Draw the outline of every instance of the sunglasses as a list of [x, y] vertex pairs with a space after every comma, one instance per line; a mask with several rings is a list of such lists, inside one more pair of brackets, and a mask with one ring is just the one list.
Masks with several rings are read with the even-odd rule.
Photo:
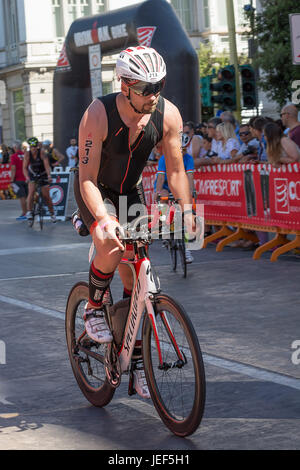
[[281, 113], [280, 116], [281, 118], [282, 116], [287, 114], [288, 115], [291, 113], [285, 112]]
[[130, 82], [125, 81], [126, 84], [134, 93], [138, 95], [143, 96], [155, 95], [161, 92], [161, 91], [164, 87], [165, 83], [165, 78], [163, 78], [163, 79], [156, 83], [152, 83], [141, 81], [136, 82], [132, 84], [130, 84]]
[[245, 136], [250, 134], [249, 130], [248, 132], [240, 132], [239, 135], [241, 136]]
[[213, 126], [207, 126], [208, 129], [215, 129], [215, 127]]

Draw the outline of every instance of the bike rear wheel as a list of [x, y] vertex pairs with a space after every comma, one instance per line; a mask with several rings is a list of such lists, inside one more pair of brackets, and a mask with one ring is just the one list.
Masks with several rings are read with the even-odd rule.
[[85, 327], [83, 317], [84, 311], [84, 307], [88, 299], [89, 293], [88, 283], [80, 282], [73, 286], [70, 292], [67, 303], [65, 323], [66, 337], [69, 356], [74, 375], [82, 392], [89, 402], [98, 407], [102, 407], [108, 404], [113, 397], [115, 390], [108, 382], [106, 376], [104, 362], [107, 346], [107, 344], [101, 344], [93, 342], [85, 333]]
[[[150, 318], [146, 314], [143, 326], [143, 357], [147, 382], [154, 405], [164, 424], [175, 434], [182, 437], [187, 436], [195, 432], [199, 425], [203, 416], [205, 401], [205, 374], [201, 351], [196, 333], [189, 318], [181, 306], [167, 295], [158, 295], [154, 304], [157, 330], [156, 332]], [[161, 351], [162, 367], [157, 346], [156, 335], [158, 336]]]

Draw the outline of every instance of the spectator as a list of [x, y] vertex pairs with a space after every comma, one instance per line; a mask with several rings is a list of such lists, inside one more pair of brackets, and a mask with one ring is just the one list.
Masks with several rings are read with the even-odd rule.
[[242, 144], [236, 156], [236, 161], [243, 163], [249, 160], [258, 158], [259, 144], [258, 140], [255, 138], [253, 138], [248, 124], [242, 124], [240, 127], [239, 134]]
[[284, 107], [283, 108], [280, 115], [283, 125], [287, 127], [288, 127], [288, 137], [291, 139], [300, 147], [300, 123], [298, 120], [298, 111], [295, 105], [288, 105]]
[[199, 135], [195, 135], [195, 130], [194, 123], [190, 121], [189, 121], [184, 124], [183, 129], [183, 133], [189, 136], [190, 140], [189, 145], [188, 145], [186, 150], [188, 154], [192, 156], [194, 160], [200, 156], [203, 155], [202, 146], [202, 137]]
[[264, 131], [267, 143], [267, 151], [268, 161], [275, 166], [279, 166], [284, 163], [286, 164], [300, 161], [300, 150], [296, 143], [293, 140], [286, 136], [284, 134], [278, 125], [274, 122], [269, 122], [264, 126]]
[[147, 165], [153, 165], [157, 164], [162, 154], [161, 151], [161, 147], [162, 146], [158, 145], [154, 147], [148, 158]]
[[70, 139], [70, 145], [66, 150], [66, 154], [68, 158], [68, 167], [73, 168], [78, 166], [79, 157], [78, 156], [78, 149], [77, 142], [75, 138], [71, 138], [73, 139]]
[[2, 155], [0, 164], [1, 163], [3, 164], [10, 163], [10, 154], [8, 146], [7, 146], [4, 144], [1, 145]]
[[240, 148], [240, 144], [236, 136], [234, 126], [230, 122], [226, 121], [218, 124], [216, 130], [216, 134], [217, 140], [221, 142], [218, 152], [219, 162], [223, 160], [230, 160], [234, 159]]
[[212, 158], [210, 157], [216, 157], [218, 156], [216, 152], [215, 152], [211, 149], [212, 145], [212, 138], [207, 136], [208, 135], [204, 135], [203, 138], [203, 147], [205, 151], [205, 153], [202, 157], [198, 157], [194, 162], [195, 166], [195, 168], [199, 168], [200, 166], [212, 164], [213, 162]]
[[218, 154], [218, 152], [220, 144], [221, 143], [216, 140], [216, 128], [218, 124], [222, 123], [221, 119], [217, 117], [213, 118], [211, 118], [208, 122], [207, 132], [209, 137], [212, 138], [211, 149], [211, 150], [217, 154]]
[[250, 125], [250, 128], [252, 136], [258, 140], [259, 144], [258, 157], [259, 161], [267, 161], [266, 144], [266, 142], [263, 133], [264, 126], [265, 126], [267, 122], [269, 122], [267, 118], [262, 117], [258, 117], [252, 121]]
[[54, 148], [53, 143], [52, 144], [50, 140], [44, 140], [42, 144], [42, 148], [44, 151], [46, 158], [47, 156], [52, 171], [54, 167], [61, 166], [62, 163], [64, 159], [64, 155], [59, 152], [58, 149]]
[[17, 220], [26, 220], [26, 200], [28, 193], [28, 189], [25, 177], [23, 171], [23, 160], [24, 154], [21, 148], [21, 143], [18, 141], [16, 141], [13, 146], [14, 152], [11, 156], [11, 182], [13, 191], [20, 200], [21, 208], [22, 212], [20, 216], [15, 219]]
[[23, 143], [22, 141], [21, 149], [24, 154], [25, 154], [26, 151], [29, 151], [29, 146], [27, 142], [25, 140]]
[[229, 111], [224, 111], [220, 114], [220, 118], [222, 122], [229, 122], [234, 126], [237, 139], [240, 143], [241, 145], [242, 143], [242, 142], [239, 137], [239, 124], [236, 120], [233, 114]]

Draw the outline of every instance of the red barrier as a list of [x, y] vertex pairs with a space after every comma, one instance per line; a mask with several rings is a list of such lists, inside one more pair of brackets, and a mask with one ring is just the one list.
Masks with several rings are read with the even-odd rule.
[[7, 190], [10, 184], [11, 180], [11, 164], [7, 163], [9, 164], [0, 164], [0, 190]]
[[[271, 226], [285, 228], [291, 230], [300, 230], [300, 163], [283, 165], [278, 169], [269, 164], [222, 164], [206, 166], [194, 172], [194, 182], [197, 195], [197, 202], [204, 204], [205, 219], [211, 219], [226, 222], [245, 224], [251, 224], [262, 228]], [[143, 183], [147, 199], [148, 207], [153, 201], [153, 187], [157, 166], [145, 167], [143, 174]]]
[[[207, 224], [222, 227], [218, 232], [205, 238], [204, 247], [211, 241], [226, 237], [217, 244], [217, 251], [222, 251], [225, 245], [242, 238], [258, 241], [255, 234], [248, 231], [264, 231], [277, 233], [275, 238], [261, 246], [254, 253], [253, 259], [259, 259], [263, 252], [280, 245], [273, 253], [270, 260], [275, 261], [279, 255], [300, 246], [300, 163], [293, 163], [275, 168], [269, 164], [222, 164], [205, 166], [195, 171], [194, 176], [194, 182], [197, 195], [197, 203], [204, 204], [204, 217]], [[145, 167], [143, 178], [147, 193], [147, 202], [148, 208], [153, 201], [153, 195], [150, 194], [152, 182], [155, 178], [157, 166]], [[291, 234], [296, 236], [291, 242], [286, 236]], [[236, 231], [229, 227], [237, 227]]]

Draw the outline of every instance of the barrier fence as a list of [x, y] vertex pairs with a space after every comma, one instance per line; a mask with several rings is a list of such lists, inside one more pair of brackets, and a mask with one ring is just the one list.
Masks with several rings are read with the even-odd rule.
[[[241, 239], [251, 240], [255, 242], [259, 241], [256, 231], [270, 232], [275, 233], [274, 238], [256, 249], [253, 255], [253, 259], [259, 259], [264, 252], [273, 248], [271, 261], [276, 261], [279, 255], [300, 246], [300, 167], [299, 162], [274, 168], [271, 164], [221, 164], [205, 166], [195, 171], [194, 180], [198, 203], [204, 204], [204, 216], [206, 224], [219, 227], [215, 233], [206, 237], [204, 241], [204, 248], [210, 242], [220, 239], [216, 248], [218, 252], [231, 242]], [[155, 180], [156, 166], [150, 166], [145, 168], [143, 175], [143, 182], [148, 207], [153, 203], [153, 181]]]
[[[206, 237], [204, 241], [204, 248], [212, 241], [219, 240], [216, 247], [217, 252], [222, 251], [226, 245], [236, 240], [244, 239], [258, 242], [257, 231], [275, 233], [273, 239], [260, 246], [254, 251], [253, 258], [258, 260], [265, 251], [272, 249], [271, 261], [276, 261], [278, 256], [300, 246], [300, 163], [293, 163], [275, 168], [269, 164], [221, 164], [205, 166], [195, 171], [194, 176], [195, 187], [197, 194], [197, 203], [204, 204], [204, 212], [205, 224], [217, 227], [216, 232]], [[73, 208], [73, 202], [72, 180], [68, 172], [63, 172], [59, 175], [54, 174], [53, 188], [51, 194], [56, 196], [57, 202], [61, 207], [63, 219], [69, 214], [68, 206]], [[154, 202], [153, 187], [156, 176], [157, 164], [145, 167], [143, 174], [143, 185], [148, 209]], [[10, 164], [0, 164], [0, 197], [10, 189]], [[61, 183], [66, 183], [65, 188]]]

